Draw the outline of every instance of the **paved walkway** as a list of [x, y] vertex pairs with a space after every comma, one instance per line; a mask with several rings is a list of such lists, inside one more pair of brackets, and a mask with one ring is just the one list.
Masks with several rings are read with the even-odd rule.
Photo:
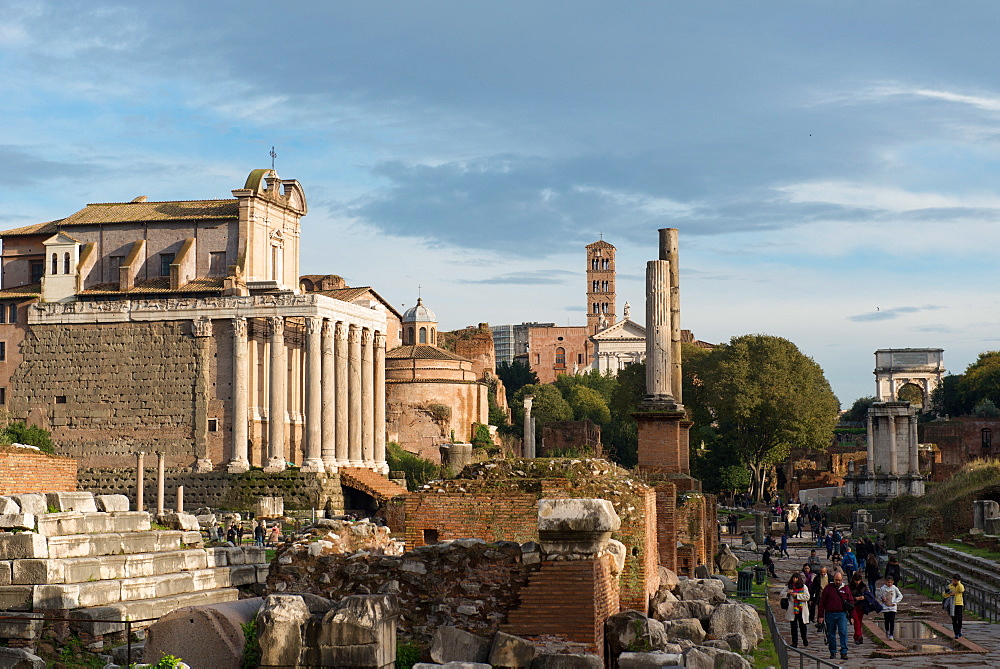
[[[865, 638], [862, 644], [856, 645], [853, 640], [853, 626], [849, 626], [850, 660], [836, 660], [841, 666], [852, 669], [881, 669], [885, 667], [929, 668], [972, 667], [1000, 667], [1000, 624], [987, 624], [965, 616], [962, 639], [953, 639], [950, 617], [942, 610], [940, 601], [930, 599], [905, 586], [902, 590], [904, 596], [897, 615], [897, 641], [902, 635], [903, 625], [912, 622], [924, 622], [911, 628], [928, 636], [918, 641], [904, 640], [905, 645], [887, 640], [882, 627], [882, 615], [865, 616]], [[789, 624], [783, 620], [783, 613], [778, 604], [778, 594], [793, 572], [801, 570], [815, 544], [812, 540], [796, 538], [789, 541], [790, 558], [775, 561], [778, 579], [772, 581], [771, 604], [786, 642], [791, 644]], [[809, 626], [809, 648], [801, 648], [823, 659], [829, 658], [825, 635], [817, 632], [813, 621]], [[832, 567], [825, 560], [825, 549], [816, 549], [825, 566]], [[738, 538], [724, 534], [723, 540], [737, 545]], [[917, 645], [924, 646], [918, 650], [928, 651], [941, 648], [939, 652], [913, 653]]]

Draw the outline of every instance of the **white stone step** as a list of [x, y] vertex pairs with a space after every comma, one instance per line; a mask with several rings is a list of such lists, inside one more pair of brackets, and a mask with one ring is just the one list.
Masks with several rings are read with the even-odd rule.
[[[125, 623], [104, 622], [110, 620], [131, 620], [136, 621], [149, 618], [158, 618], [170, 612], [183, 607], [234, 601], [239, 598], [239, 591], [234, 588], [220, 589], [133, 601], [122, 602], [106, 606], [88, 608], [72, 611], [69, 616], [80, 621], [71, 623], [72, 628], [94, 635], [125, 631]], [[133, 623], [133, 630], [147, 627], [155, 621]]]
[[36, 517], [37, 532], [48, 537], [81, 534], [137, 532], [148, 531], [152, 528], [149, 512], [134, 512], [130, 511], [105, 513], [101, 512], [86, 512], [68, 511], [64, 512], [42, 514]]
[[105, 533], [53, 536], [48, 538], [47, 555], [23, 556], [31, 557], [69, 558], [174, 551], [182, 548], [185, 532], [173, 530], [154, 530], [143, 532]]

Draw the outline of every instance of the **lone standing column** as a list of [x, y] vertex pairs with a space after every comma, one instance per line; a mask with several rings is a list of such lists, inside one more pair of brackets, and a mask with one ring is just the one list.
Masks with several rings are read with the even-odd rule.
[[535, 458], [533, 421], [531, 413], [533, 400], [533, 395], [525, 395], [523, 399], [524, 403], [524, 417], [523, 456], [526, 458]]
[[348, 326], [343, 322], [337, 322], [335, 329], [335, 366], [336, 370], [335, 383], [335, 404], [336, 460], [338, 466], [347, 466], [349, 462], [349, 422], [348, 415], [349, 411], [348, 362], [349, 355]]
[[305, 319], [306, 331], [306, 342], [305, 387], [306, 458], [302, 467], [303, 472], [324, 472], [324, 466], [322, 458], [322, 416], [321, 379], [322, 369], [321, 332], [322, 324], [320, 318], [310, 317]]
[[909, 419], [909, 473], [916, 476], [920, 476], [919, 465], [919, 447], [918, 442], [917, 419], [916, 415], [911, 415]]
[[157, 515], [164, 515], [165, 480], [165, 458], [163, 452], [158, 451], [156, 452], [157, 458], [158, 478], [157, 485]]
[[386, 407], [385, 374], [386, 337], [384, 333], [376, 332], [375, 337], [375, 368], [374, 405], [375, 465], [380, 472], [387, 475], [389, 470], [386, 459], [386, 434], [385, 415]]
[[145, 453], [139, 450], [136, 454], [137, 465], [136, 480], [137, 488], [135, 510], [138, 511], [144, 511], [144, 457]]
[[889, 473], [894, 475], [898, 473], [897, 454], [896, 415], [889, 414], [888, 419], [889, 456]]
[[322, 397], [321, 418], [322, 442], [321, 455], [325, 469], [329, 471], [336, 471], [337, 462], [336, 449], [336, 424], [335, 420], [336, 410], [336, 375], [334, 345], [334, 329], [332, 323], [324, 318], [321, 332], [322, 360], [321, 364], [322, 382], [321, 393]]
[[868, 473], [872, 476], [875, 472], [874, 439], [873, 427], [874, 417], [870, 413], [867, 420], [867, 461]]
[[228, 473], [243, 473], [250, 469], [248, 454], [248, 396], [249, 374], [247, 328], [247, 322], [245, 318], [240, 317], [232, 319], [233, 335], [232, 433], [232, 455], [227, 467]]
[[365, 466], [371, 467], [374, 463], [374, 382], [374, 362], [373, 347], [374, 339], [372, 329], [363, 328], [361, 338], [361, 406], [362, 460]]
[[268, 458], [264, 471], [270, 472], [284, 471], [286, 465], [284, 445], [286, 408], [286, 388], [287, 368], [284, 335], [284, 317], [273, 317], [268, 319], [270, 330], [270, 375], [268, 421]]
[[670, 262], [663, 260], [647, 261], [646, 280], [646, 351], [647, 355], [646, 382], [646, 401], [672, 402], [670, 326]]
[[682, 360], [679, 282], [679, 246], [678, 229], [674, 228], [659, 229], [660, 239], [660, 252], [659, 259], [669, 261], [669, 284], [670, 288], [669, 299], [670, 314], [671, 368], [671, 392], [674, 400], [678, 403], [682, 403]]
[[361, 328], [351, 323], [348, 334], [348, 450], [349, 466], [359, 468], [362, 464], [362, 422], [361, 417], [362, 411], [361, 382]]

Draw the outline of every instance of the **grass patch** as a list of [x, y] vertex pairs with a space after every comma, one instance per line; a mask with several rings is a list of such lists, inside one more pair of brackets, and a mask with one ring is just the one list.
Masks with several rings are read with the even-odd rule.
[[753, 652], [753, 665], [756, 667], [765, 667], [769, 666], [780, 667], [781, 665], [778, 655], [776, 651], [774, 641], [771, 636], [770, 629], [764, 614], [760, 614], [764, 637], [762, 641]]
[[276, 549], [270, 548], [265, 548], [265, 554], [266, 560], [269, 564], [275, 558], [276, 554]]
[[948, 547], [971, 555], [988, 559], [1000, 562], [1000, 552], [992, 551], [985, 548], [980, 548], [956, 541], [953, 541], [942, 544]]

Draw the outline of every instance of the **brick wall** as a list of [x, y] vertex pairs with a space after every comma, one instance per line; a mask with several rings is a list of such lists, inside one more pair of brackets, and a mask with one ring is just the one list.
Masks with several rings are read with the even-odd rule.
[[659, 564], [676, 572], [678, 568], [677, 558], [676, 511], [677, 489], [674, 484], [664, 481], [660, 481], [655, 484], [657, 515], [657, 537]]
[[688, 433], [692, 424], [683, 412], [636, 412], [633, 416], [638, 421], [638, 462], [640, 469], [666, 473], [690, 474]]
[[77, 487], [77, 462], [71, 458], [60, 456], [54, 456], [25, 449], [5, 446], [0, 446], [0, 495], [27, 493], [43, 493], [57, 491], [75, 491]]
[[592, 652], [602, 654], [604, 646], [604, 622], [620, 609], [618, 584], [612, 572], [610, 555], [591, 560], [543, 562], [539, 571], [530, 575], [528, 585], [520, 590], [520, 606], [508, 614], [508, 623], [500, 627], [502, 631], [519, 636], [557, 635], [587, 645]]

